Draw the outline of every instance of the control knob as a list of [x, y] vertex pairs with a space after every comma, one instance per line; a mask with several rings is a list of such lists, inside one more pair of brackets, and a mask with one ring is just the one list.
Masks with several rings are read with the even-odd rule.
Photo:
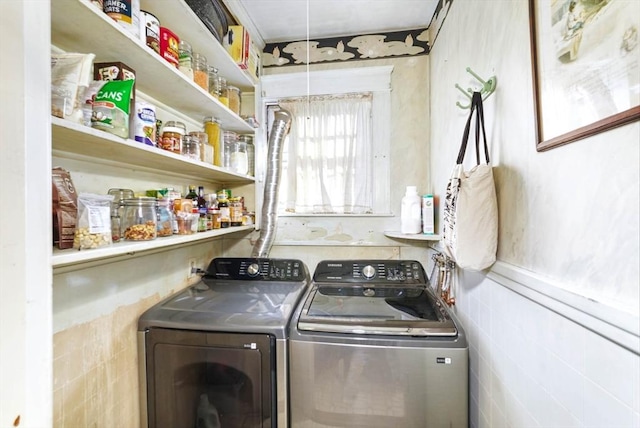
[[367, 279], [371, 279], [375, 277], [376, 273], [376, 271], [374, 267], [370, 265], [366, 265], [362, 270], [362, 273], [365, 278]]
[[247, 268], [247, 272], [249, 276], [254, 277], [259, 274], [260, 270], [259, 265], [256, 263], [251, 263]]

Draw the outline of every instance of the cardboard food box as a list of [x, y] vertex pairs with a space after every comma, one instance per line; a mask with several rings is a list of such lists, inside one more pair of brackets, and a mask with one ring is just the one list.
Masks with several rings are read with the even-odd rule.
[[94, 80], [110, 81], [121, 80], [134, 80], [134, 85], [131, 94], [131, 98], [135, 100], [135, 91], [136, 87], [135, 85], [136, 73], [131, 67], [121, 62], [104, 62], [100, 63], [94, 63]]
[[243, 26], [239, 25], [233, 25], [229, 27], [227, 35], [225, 36], [223, 45], [232, 58], [241, 68], [245, 69], [248, 67], [249, 53], [251, 42], [249, 34]]

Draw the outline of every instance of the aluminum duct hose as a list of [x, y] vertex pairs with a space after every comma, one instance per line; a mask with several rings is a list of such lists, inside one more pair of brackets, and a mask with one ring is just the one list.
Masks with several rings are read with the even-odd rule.
[[260, 235], [253, 248], [252, 257], [257, 258], [267, 258], [274, 240], [276, 231], [277, 221], [278, 190], [281, 173], [281, 157], [284, 140], [289, 131], [292, 118], [291, 114], [287, 110], [280, 109], [274, 113], [274, 121], [269, 138], [268, 144], [267, 167], [265, 182], [261, 220], [261, 230]]

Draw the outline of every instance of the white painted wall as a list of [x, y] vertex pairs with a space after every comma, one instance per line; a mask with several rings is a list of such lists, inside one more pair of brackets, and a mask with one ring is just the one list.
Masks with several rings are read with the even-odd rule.
[[0, 200], [5, 201], [0, 214], [0, 426], [45, 427], [52, 425], [52, 335], [50, 255], [51, 251], [50, 128], [50, 107], [49, 98], [50, 64], [49, 56], [50, 34], [49, 1], [4, 0], [0, 2], [0, 39], [9, 50], [0, 62], [0, 164]]
[[528, 0], [473, 1], [455, 0], [430, 55], [431, 117], [431, 175], [434, 187], [443, 195], [458, 149], [467, 112], [458, 108], [455, 101], [466, 101], [453, 85], [473, 86], [473, 78], [464, 71], [467, 66], [483, 77], [498, 76], [498, 90], [485, 102], [485, 113], [495, 169], [500, 215], [498, 262], [488, 273], [460, 272], [456, 310], [466, 328], [470, 343], [470, 422], [472, 427], [640, 427], [639, 290], [639, 145], [640, 127], [638, 122], [543, 153], [535, 151], [535, 126], [529, 41]]

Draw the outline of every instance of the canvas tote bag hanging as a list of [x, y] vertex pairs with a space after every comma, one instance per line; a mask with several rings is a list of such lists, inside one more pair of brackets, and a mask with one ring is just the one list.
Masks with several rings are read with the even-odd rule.
[[[447, 186], [443, 218], [444, 229], [443, 234], [445, 253], [455, 261], [457, 265], [464, 269], [475, 270], [482, 270], [492, 265], [496, 259], [498, 224], [497, 198], [486, 138], [482, 100], [480, 92], [473, 92], [470, 115], [467, 120], [458, 157]], [[476, 115], [475, 127], [476, 165], [469, 171], [464, 170], [463, 165], [472, 119]], [[482, 132], [485, 164], [480, 162], [480, 129]]]

